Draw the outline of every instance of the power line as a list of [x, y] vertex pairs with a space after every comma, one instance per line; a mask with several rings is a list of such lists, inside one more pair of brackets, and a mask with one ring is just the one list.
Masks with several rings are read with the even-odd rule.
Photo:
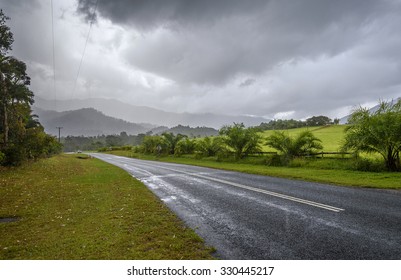
[[52, 31], [52, 41], [53, 59], [53, 85], [54, 97], [55, 109], [57, 112], [57, 99], [56, 82], [56, 72], [55, 53], [55, 44], [54, 25], [54, 13], [53, 4], [53, 0], [51, 0], [51, 13]]
[[86, 50], [90, 34], [94, 20], [95, 17], [98, 4], [98, 0], [96, 0], [95, 7], [92, 17], [91, 22], [90, 20], [90, 25], [87, 36], [82, 55], [78, 69], [77, 75], [75, 81], [72, 93], [72, 98], [74, 97], [77, 84], [80, 73], [81, 68], [83, 60]]

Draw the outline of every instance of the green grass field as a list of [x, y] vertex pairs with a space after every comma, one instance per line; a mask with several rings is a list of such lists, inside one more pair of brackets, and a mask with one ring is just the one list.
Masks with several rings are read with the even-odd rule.
[[[291, 136], [296, 136], [301, 132], [307, 130], [311, 131], [318, 138], [322, 141], [323, 151], [328, 152], [335, 152], [339, 151], [341, 145], [344, 137], [344, 131], [347, 125], [332, 125], [330, 126], [303, 128], [283, 130]], [[271, 135], [273, 132], [271, 129], [260, 134], [264, 137], [264, 139]], [[263, 150], [267, 152], [273, 151], [275, 150], [265, 145], [263, 145]]]
[[[62, 155], [25, 165], [20, 168], [0, 169], [0, 242], [0, 259], [212, 259], [212, 249], [205, 246], [203, 242], [192, 230], [188, 228], [174, 215], [140, 182], [121, 169], [81, 154], [81, 155]], [[6, 218], [15, 218], [15, 222], [4, 222]]]

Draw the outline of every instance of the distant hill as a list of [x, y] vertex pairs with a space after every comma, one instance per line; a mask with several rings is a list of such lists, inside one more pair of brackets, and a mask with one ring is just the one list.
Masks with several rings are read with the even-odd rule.
[[43, 125], [47, 133], [54, 135], [58, 135], [58, 131], [57, 127], [63, 127], [61, 131], [61, 136], [82, 136], [80, 135], [89, 136], [119, 134], [124, 131], [128, 134], [135, 135], [141, 133], [146, 133], [152, 127], [145, 127], [141, 125], [133, 123], [107, 116], [100, 112], [92, 108], [86, 108], [62, 112], [50, 111], [45, 110], [35, 107], [33, 107], [34, 114], [38, 115], [40, 123]]
[[[133, 123], [148, 124], [152, 124], [156, 126], [165, 126], [172, 127], [180, 125], [195, 127], [200, 127], [204, 126], [219, 129], [224, 125], [228, 125], [234, 123], [243, 123], [248, 126], [254, 126], [269, 120], [260, 117], [240, 116], [234, 116], [207, 113], [203, 114], [177, 113], [167, 112], [148, 107], [141, 106], [137, 106], [110, 99], [91, 98], [93, 99], [73, 100], [69, 100], [57, 101], [57, 111], [61, 111], [76, 110], [84, 108], [93, 108], [100, 111], [106, 115]], [[55, 102], [35, 96], [35, 106], [44, 110], [56, 110], [56, 106]]]

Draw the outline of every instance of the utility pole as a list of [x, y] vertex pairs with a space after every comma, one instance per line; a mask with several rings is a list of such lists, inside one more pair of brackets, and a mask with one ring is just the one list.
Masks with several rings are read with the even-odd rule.
[[58, 130], [58, 140], [60, 144], [60, 132], [63, 127], [56, 127]]

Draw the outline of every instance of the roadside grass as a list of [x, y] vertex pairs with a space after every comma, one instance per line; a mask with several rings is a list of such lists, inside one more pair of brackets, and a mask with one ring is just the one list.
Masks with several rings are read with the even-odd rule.
[[[0, 259], [149, 259], [213, 259], [213, 249], [206, 246], [193, 230], [187, 227], [141, 183], [122, 170], [99, 160], [81, 155], [62, 155], [28, 164], [18, 168], [0, 169]], [[5, 222], [6, 218], [12, 218], [17, 221]]]
[[167, 156], [155, 157], [157, 156], [139, 154], [128, 151], [112, 151], [107, 153], [117, 155], [142, 159], [193, 165], [225, 170], [237, 171], [246, 173], [270, 176], [294, 179], [338, 185], [388, 189], [401, 189], [401, 173], [387, 172], [368, 172], [348, 170], [350, 162], [348, 160], [334, 159], [317, 159], [301, 161], [297, 164], [293, 164], [292, 167], [276, 167], [263, 164], [263, 157], [259, 158], [251, 158], [236, 162], [222, 161], [218, 161], [214, 158], [195, 159], [193, 155], [179, 157]]

